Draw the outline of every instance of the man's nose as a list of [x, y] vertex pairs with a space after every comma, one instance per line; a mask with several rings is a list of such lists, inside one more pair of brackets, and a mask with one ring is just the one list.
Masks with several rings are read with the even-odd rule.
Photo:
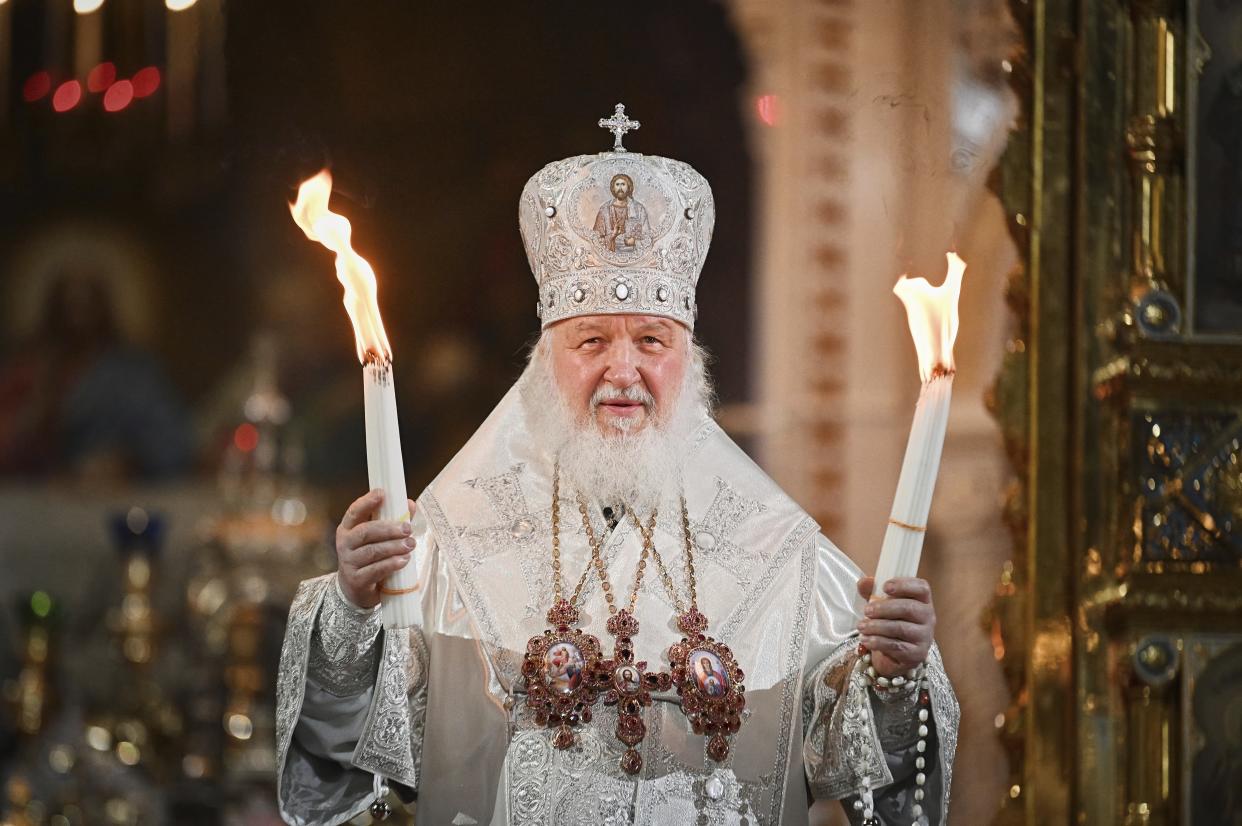
[[633, 346], [629, 342], [619, 343], [613, 343], [609, 350], [608, 366], [603, 377], [605, 381], [618, 388], [626, 388], [638, 382], [640, 377], [637, 367], [637, 354]]

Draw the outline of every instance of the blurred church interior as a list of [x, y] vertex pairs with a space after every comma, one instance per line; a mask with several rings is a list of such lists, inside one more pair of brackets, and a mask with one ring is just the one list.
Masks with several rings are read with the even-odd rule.
[[[915, 357], [892, 285], [903, 272], [940, 282], [949, 249], [966, 259], [953, 407], [922, 567], [936, 594], [939, 643], [964, 712], [950, 810], [954, 824], [1242, 824], [1242, 4], [1232, 0], [692, 0], [685, 2], [448, 4], [193, 0], [0, 0], [0, 825], [274, 823], [273, 677], [288, 604], [298, 580], [333, 569], [332, 531], [342, 510], [366, 485], [362, 404], [351, 334], [327, 260], [288, 219], [296, 183], [326, 165], [337, 180], [334, 207], [353, 221], [355, 245], [375, 266], [395, 357], [407, 484], [418, 492], [473, 431], [519, 373], [537, 330], [534, 289], [517, 230], [517, 197], [527, 177], [551, 160], [608, 147], [596, 123], [620, 99], [643, 125], [631, 148], [688, 161], [716, 191], [717, 227], [699, 288], [699, 337], [713, 354], [721, 423], [865, 571], [874, 570], [919, 387]], [[817, 805], [818, 824], [846, 822], [835, 806]]]

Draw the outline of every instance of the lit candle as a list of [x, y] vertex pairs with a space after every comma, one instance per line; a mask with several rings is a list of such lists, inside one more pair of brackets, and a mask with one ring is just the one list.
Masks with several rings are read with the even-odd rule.
[[948, 253], [948, 275], [942, 285], [933, 288], [926, 279], [901, 277], [893, 290], [905, 305], [910, 331], [915, 343], [922, 383], [895, 496], [876, 571], [875, 595], [882, 595], [884, 583], [894, 577], [912, 577], [917, 574], [933, 492], [938, 472], [948, 418], [954, 373], [953, 348], [959, 325], [957, 306], [965, 264], [955, 253]]
[[[320, 243], [335, 253], [337, 275], [344, 288], [344, 304], [354, 328], [358, 357], [363, 366], [363, 387], [368, 469], [370, 487], [384, 489], [385, 497], [378, 516], [380, 520], [403, 521], [410, 519], [402, 461], [390, 348], [378, 309], [376, 276], [370, 264], [351, 248], [351, 224], [346, 218], [327, 209], [332, 187], [331, 176], [326, 169], [301, 184], [296, 202], [290, 205], [294, 220], [310, 240]], [[410, 563], [387, 579], [381, 591], [383, 620], [386, 628], [404, 628], [415, 624], [416, 601], [412, 595], [417, 586], [418, 568], [413, 554]]]

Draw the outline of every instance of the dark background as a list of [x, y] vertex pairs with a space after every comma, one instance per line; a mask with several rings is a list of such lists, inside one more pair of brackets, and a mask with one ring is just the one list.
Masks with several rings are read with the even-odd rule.
[[[417, 491], [460, 445], [516, 376], [538, 327], [533, 312], [536, 292], [517, 233], [516, 200], [525, 180], [549, 161], [610, 148], [610, 137], [594, 123], [621, 100], [643, 127], [627, 139], [631, 149], [686, 160], [711, 180], [717, 203], [717, 227], [699, 295], [701, 339], [719, 356], [718, 384], [723, 401], [741, 400], [747, 392], [747, 304], [750, 251], [750, 170], [743, 121], [744, 58], [723, 9], [715, 3], [525, 4], [298, 3], [268, 0], [226, 5], [224, 119], [176, 140], [167, 138], [164, 115], [168, 85], [120, 113], [106, 113], [94, 94], [69, 113], [53, 113], [49, 99], [24, 103], [20, 85], [67, 44], [51, 47], [42, 0], [13, 0], [11, 107], [0, 209], [0, 264], [43, 231], [80, 228], [123, 237], [149, 260], [154, 277], [139, 285], [155, 314], [144, 352], [166, 376], [175, 401], [197, 417], [192, 459], [153, 471], [123, 455], [104, 475], [194, 472], [211, 467], [220, 442], [202, 411], [221, 409], [222, 381], [245, 360], [256, 330], [271, 330], [281, 351], [281, 385], [306, 425], [307, 472], [317, 481], [361, 489], [363, 447], [352, 339], [328, 252], [303, 238], [286, 211], [298, 181], [327, 165], [337, 180], [333, 208], [353, 221], [355, 246], [378, 270], [382, 311], [394, 346], [410, 488]], [[166, 14], [161, 3], [108, 0], [103, 53], [123, 76], [164, 59]], [[0, 462], [0, 471], [38, 478], [74, 473], [83, 448], [47, 444], [38, 460]], [[422, 376], [427, 360], [465, 367], [433, 405]], [[58, 344], [7, 329], [2, 351], [8, 364]], [[3, 296], [21, 293], [20, 272], [3, 267]], [[61, 436], [52, 420], [36, 436], [45, 442]], [[57, 78], [71, 75], [71, 66], [50, 67]], [[125, 444], [84, 448], [127, 451]]]

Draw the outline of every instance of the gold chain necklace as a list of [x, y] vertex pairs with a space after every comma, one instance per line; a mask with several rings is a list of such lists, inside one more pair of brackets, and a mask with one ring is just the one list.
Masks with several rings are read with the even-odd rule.
[[[643, 537], [644, 543], [650, 546], [651, 557], [656, 564], [666, 592], [673, 604], [677, 616], [683, 614], [685, 609], [664, 563], [654, 544], [654, 521], [645, 530], [639, 521], [635, 517], [634, 524]], [[683, 499], [682, 506], [683, 524], [688, 535], [688, 520]], [[689, 585], [689, 591], [693, 598], [695, 592], [693, 578], [691, 578]], [[689, 571], [693, 574], [692, 563]]]
[[546, 619], [552, 627], [529, 639], [522, 667], [527, 691], [527, 704], [532, 710], [539, 725], [557, 729], [552, 741], [557, 749], [567, 749], [577, 740], [572, 728], [591, 721], [591, 707], [598, 697], [598, 674], [602, 660], [599, 640], [576, 626], [581, 616], [578, 604], [582, 589], [593, 565], [603, 565], [596, 546], [592, 545], [592, 559], [580, 578], [570, 599], [564, 599], [561, 572], [559, 524], [559, 466], [554, 469], [552, 500], [552, 563], [554, 600]]
[[[577, 606], [582, 590], [594, 564], [602, 562], [594, 553], [595, 549], [592, 545], [593, 554], [577, 583], [571, 598], [566, 602], [562, 595], [563, 589], [561, 568], [559, 488], [559, 466], [554, 470], [553, 487], [553, 499], [551, 511], [552, 533], [552, 561], [554, 608], [559, 609], [558, 618], [562, 613], [567, 616], [570, 623], [577, 623], [579, 619]], [[549, 622], [557, 622], [549, 616]]]
[[[642, 538], [643, 547], [627, 607], [618, 610], [602, 555], [602, 543], [596, 536], [583, 498], [577, 500], [591, 552], [590, 559], [569, 600], [563, 597], [560, 545], [559, 466], [553, 475], [552, 540], [553, 604], [546, 615], [551, 628], [529, 639], [522, 669], [527, 688], [527, 701], [538, 723], [556, 729], [552, 744], [562, 750], [576, 742], [573, 727], [591, 722], [591, 708], [602, 692], [605, 704], [619, 704], [616, 735], [627, 747], [619, 764], [627, 774], [637, 774], [643, 761], [636, 747], [647, 734], [641, 710], [652, 703], [650, 692], [676, 685], [683, 709], [695, 733], [707, 736], [706, 756], [719, 763], [727, 758], [730, 747], [726, 736], [738, 732], [745, 703], [744, 675], [728, 646], [704, 634], [710, 622], [698, 608], [696, 580], [688, 510], [684, 496], [680, 498], [688, 607], [682, 601], [653, 540], [657, 516], [654, 509], [645, 527], [631, 508], [627, 508]], [[640, 628], [634, 612], [648, 557], [656, 563], [661, 579], [678, 615], [677, 623], [684, 636], [667, 650], [672, 672], [647, 672], [647, 662], [635, 662], [633, 640]], [[609, 611], [606, 628], [616, 639], [612, 659], [603, 659], [598, 639], [575, 626], [580, 621], [579, 598], [592, 566], [597, 572]]]
[[643, 538], [643, 545], [627, 607], [617, 610], [606, 568], [602, 561], [601, 542], [596, 536], [587, 511], [586, 503], [579, 496], [579, 508], [610, 615], [606, 625], [608, 632], [615, 637], [613, 658], [601, 662], [595, 677], [605, 705], [618, 705], [618, 720], [615, 736], [627, 746], [618, 764], [624, 772], [633, 776], [641, 770], [644, 761], [636, 747], [645, 738], [646, 728], [642, 715], [643, 708], [652, 704], [651, 690], [668, 690], [672, 677], [666, 672], [648, 672], [646, 661], [635, 661], [633, 638], [639, 631], [639, 622], [634, 612], [648, 557], [656, 554], [653, 537], [658, 512], [653, 509], [646, 531], [632, 509], [626, 506]]

